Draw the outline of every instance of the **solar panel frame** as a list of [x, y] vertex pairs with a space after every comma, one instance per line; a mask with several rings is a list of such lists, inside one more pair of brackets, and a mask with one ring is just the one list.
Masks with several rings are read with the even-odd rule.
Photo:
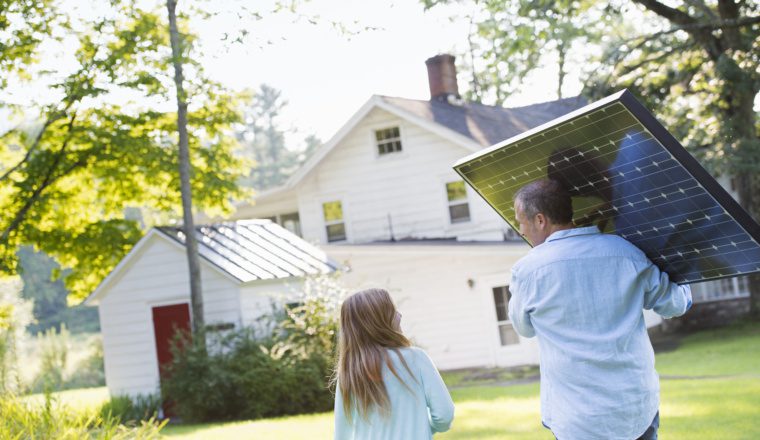
[[[635, 97], [629, 90], [625, 89], [621, 91], [520, 134], [505, 140], [483, 150], [464, 157], [455, 163], [453, 168], [512, 228], [519, 232], [506, 215], [490, 202], [481, 189], [463, 172], [462, 168], [507, 146], [512, 145], [558, 126], [578, 119], [609, 106], [620, 102], [652, 137], [655, 141], [665, 149], [705, 191], [738, 225], [756, 244], [760, 243], [760, 226], [738, 203], [699, 163]], [[737, 274], [730, 274], [694, 280], [681, 281], [688, 284], [746, 275], [760, 271], [760, 261], [757, 269]]]

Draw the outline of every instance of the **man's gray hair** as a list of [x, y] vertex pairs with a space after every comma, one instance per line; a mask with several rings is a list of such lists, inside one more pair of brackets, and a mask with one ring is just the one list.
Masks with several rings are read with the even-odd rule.
[[571, 197], [568, 191], [556, 180], [544, 179], [532, 182], [520, 188], [514, 195], [514, 201], [519, 202], [524, 213], [527, 218], [532, 219], [540, 212], [552, 223], [557, 224], [566, 224], [571, 223], [573, 214]]

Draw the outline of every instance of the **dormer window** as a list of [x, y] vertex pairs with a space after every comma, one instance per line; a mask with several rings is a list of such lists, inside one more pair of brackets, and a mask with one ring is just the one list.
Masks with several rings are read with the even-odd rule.
[[402, 146], [399, 127], [390, 127], [392, 128], [381, 129], [375, 131], [376, 144], [378, 149], [378, 155], [384, 155], [402, 151]]

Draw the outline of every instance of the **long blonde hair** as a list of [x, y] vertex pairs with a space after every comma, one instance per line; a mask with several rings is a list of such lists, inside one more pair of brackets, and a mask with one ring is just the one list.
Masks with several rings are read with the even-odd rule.
[[368, 289], [353, 294], [344, 301], [341, 307], [338, 358], [333, 381], [339, 384], [346, 416], [350, 420], [353, 407], [357, 409], [361, 417], [366, 419], [370, 410], [376, 408], [385, 416], [390, 415], [390, 403], [386, 388], [382, 378], [382, 365], [387, 365], [390, 371], [408, 388], [395, 369], [388, 354], [388, 349], [395, 351], [407, 371], [411, 372], [402, 355], [398, 352], [399, 348], [411, 346], [410, 342], [394, 322], [397, 318], [397, 311], [388, 292], [382, 289]]

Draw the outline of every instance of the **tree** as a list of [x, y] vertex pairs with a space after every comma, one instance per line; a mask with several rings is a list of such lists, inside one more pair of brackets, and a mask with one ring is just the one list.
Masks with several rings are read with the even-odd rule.
[[170, 40], [172, 53], [172, 62], [174, 70], [174, 83], [176, 91], [177, 109], [177, 121], [180, 183], [183, 215], [183, 227], [185, 235], [185, 246], [189, 269], [191, 298], [193, 322], [193, 330], [196, 335], [204, 328], [203, 303], [201, 280], [201, 272], [193, 217], [192, 202], [192, 190], [190, 182], [192, 167], [189, 154], [187, 122], [187, 97], [184, 87], [183, 65], [184, 61], [183, 39], [178, 30], [176, 12], [177, 0], [167, 0], [166, 4], [168, 12]]
[[40, 252], [35, 252], [31, 246], [22, 246], [17, 253], [19, 260], [18, 271], [23, 284], [22, 297], [33, 302], [33, 310], [34, 322], [27, 326], [26, 330], [32, 334], [44, 331], [50, 328], [59, 328], [64, 325], [73, 332], [95, 332], [99, 330], [99, 320], [96, 308], [80, 305], [72, 307], [68, 306], [68, 297], [69, 293], [61, 279], [52, 280], [52, 274], [61, 271], [60, 266], [51, 258]]
[[54, 28], [67, 24], [64, 17], [58, 14], [57, 6], [54, 0], [0, 0], [0, 55], [0, 73], [0, 87], [7, 87], [9, 77], [13, 74], [24, 76], [28, 75], [27, 68], [37, 61], [39, 45], [42, 41], [51, 37]]
[[[464, 96], [472, 101], [502, 105], [509, 96], [518, 90], [526, 77], [550, 60], [557, 63], [557, 96], [562, 99], [567, 69], [567, 59], [578, 59], [590, 44], [597, 44], [601, 41], [606, 25], [618, 18], [614, 9], [595, 1], [547, 0], [514, 0], [510, 1], [474, 0], [471, 5], [475, 12], [469, 17], [471, 26], [475, 29], [469, 36], [469, 63], [468, 68], [472, 77], [470, 87]], [[421, 0], [427, 10], [440, 4], [451, 3], [451, 0]]]
[[[3, 91], [4, 105], [14, 110], [18, 122], [0, 137], [0, 272], [15, 273], [17, 261], [16, 250], [21, 244], [29, 244], [53, 257], [65, 268], [72, 268], [64, 280], [74, 299], [86, 297], [142, 235], [137, 221], [124, 219], [124, 208], [135, 205], [177, 218], [180, 194], [177, 172], [178, 162], [172, 134], [177, 131], [173, 112], [155, 110], [149, 103], [165, 100], [172, 80], [164, 76], [171, 60], [166, 28], [156, 12], [114, 2], [111, 13], [94, 21], [78, 20], [79, 47], [74, 55], [76, 67], [71, 73], [48, 68], [35, 74], [36, 85], [48, 87], [49, 92], [37, 106], [13, 104]], [[195, 80], [194, 104], [187, 112], [188, 127], [195, 133], [187, 144], [196, 169], [191, 178], [197, 208], [219, 213], [232, 211], [232, 199], [244, 194], [235, 183], [242, 173], [243, 165], [233, 154], [235, 142], [228, 134], [230, 126], [239, 119], [237, 100], [212, 81]], [[120, 103], [119, 97], [125, 94], [136, 98]], [[26, 58], [17, 57], [14, 62], [24, 65]]]
[[[601, 68], [587, 82], [586, 92], [595, 99], [625, 86], [643, 99], [647, 107], [654, 110], [674, 134], [713, 174], [730, 176], [738, 193], [739, 202], [755, 220], [760, 220], [760, 121], [754, 107], [760, 88], [760, 3], [731, 0], [706, 1], [702, 0], [663, 3], [655, 0], [634, 0], [654, 30], [612, 41], [601, 61]], [[760, 320], [760, 276], [752, 274], [750, 282], [751, 315]]]
[[[485, 35], [499, 45], [514, 38], [510, 46], [538, 52], [546, 40], [539, 32], [559, 17], [557, 23], [589, 23], [597, 18], [599, 27], [588, 36], [598, 36], [607, 48], [600, 58], [591, 51], [576, 54], [583, 63], [589, 66], [584, 93], [594, 100], [627, 86], [640, 98], [648, 108], [653, 109], [673, 134], [714, 174], [732, 177], [738, 193], [739, 202], [756, 220], [760, 219], [760, 146], [758, 113], [753, 107], [760, 89], [760, 3], [731, 0], [683, 0], [664, 3], [658, 0], [558, 2], [475, 2], [490, 14], [476, 22], [479, 29], [490, 30]], [[750, 283], [752, 315], [760, 320], [760, 276], [754, 275]], [[498, 87], [512, 83], [513, 74], [492, 63], [488, 66]], [[534, 63], [516, 56], [515, 61], [533, 69]], [[631, 18], [624, 23], [615, 19], [617, 11]], [[530, 22], [524, 32], [517, 32], [512, 29], [523, 25], [525, 18]], [[512, 19], [518, 25], [498, 26]], [[426, 7], [440, 2], [423, 0]], [[485, 60], [497, 59], [486, 51]], [[561, 25], [556, 35], [563, 35]]]
[[266, 84], [262, 84], [257, 92], [253, 94], [249, 104], [245, 110], [244, 120], [237, 132], [237, 137], [241, 144], [243, 154], [252, 160], [254, 164], [248, 176], [241, 181], [245, 185], [260, 190], [271, 188], [283, 184], [311, 154], [321, 142], [315, 135], [308, 135], [304, 140], [305, 148], [301, 151], [287, 147], [285, 137], [286, 131], [281, 126], [279, 116], [288, 103], [282, 96], [282, 92]]

